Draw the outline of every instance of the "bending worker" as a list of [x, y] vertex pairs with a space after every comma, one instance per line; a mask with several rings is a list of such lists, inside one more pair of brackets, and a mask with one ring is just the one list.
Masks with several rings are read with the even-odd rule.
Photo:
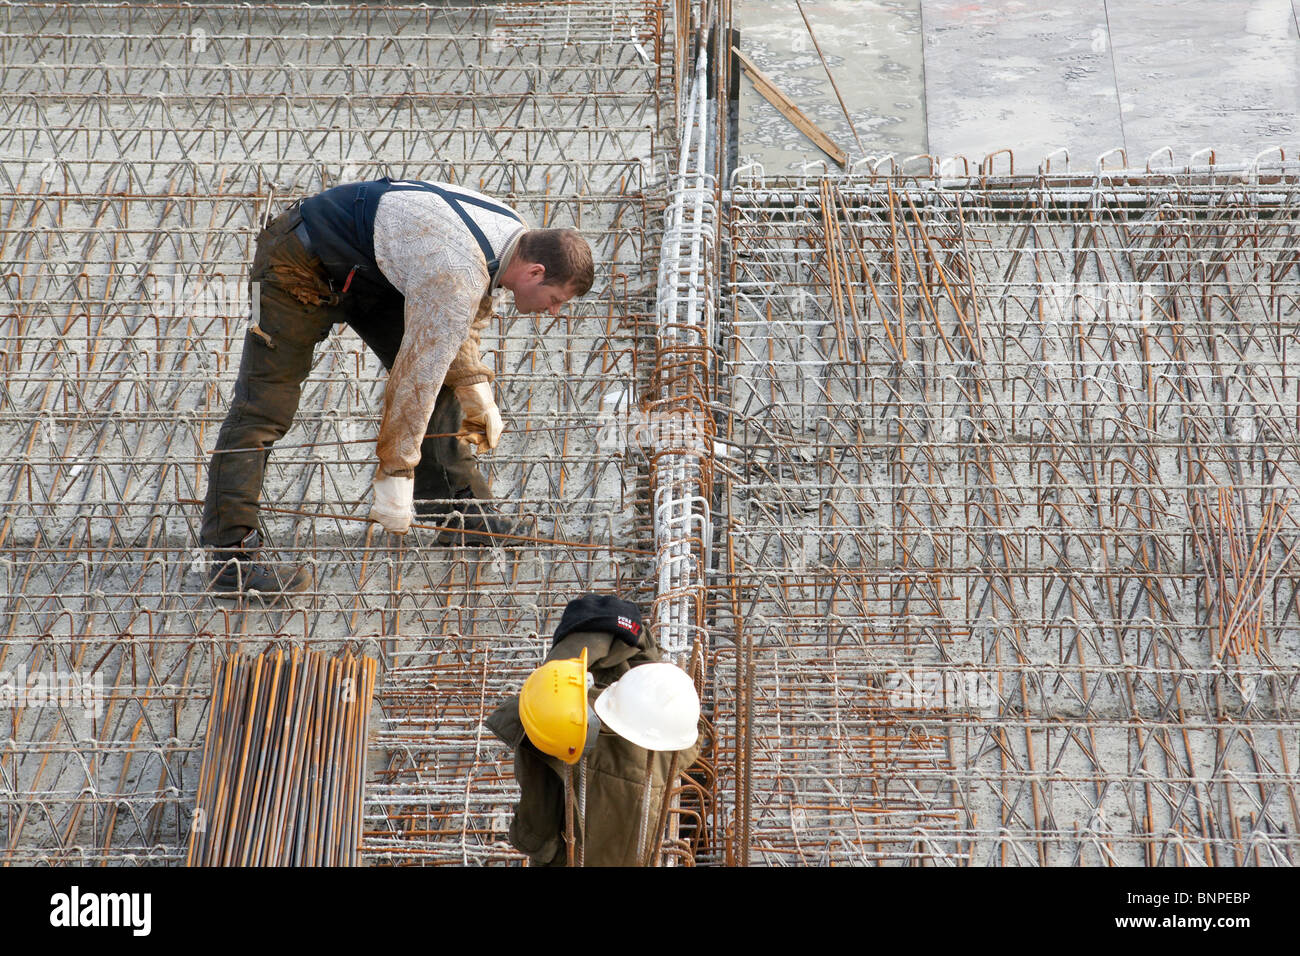
[[378, 468], [370, 517], [395, 534], [408, 532], [415, 514], [462, 514], [454, 535], [443, 534], [442, 543], [492, 545], [512, 527], [488, 504], [472, 503], [490, 496], [490, 488], [475, 465], [474, 450], [496, 447], [504, 426], [493, 397], [492, 371], [479, 357], [480, 332], [488, 324], [495, 289], [510, 289], [518, 312], [556, 314], [564, 303], [588, 291], [593, 281], [592, 251], [575, 230], [530, 230], [512, 209], [460, 186], [384, 179], [336, 187], [295, 204], [259, 234], [251, 274], [254, 322], [246, 337], [232, 402], [211, 461], [201, 541], [212, 552], [210, 588], [217, 593], [302, 591], [312, 584], [306, 568], [275, 566], [259, 554], [258, 503], [270, 447], [290, 428], [316, 347], [339, 321], [349, 324], [389, 370], [377, 447]]

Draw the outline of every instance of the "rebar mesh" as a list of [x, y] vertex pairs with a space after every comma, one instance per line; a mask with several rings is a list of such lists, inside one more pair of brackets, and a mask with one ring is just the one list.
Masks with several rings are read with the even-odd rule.
[[[495, 753], [485, 749], [477, 719], [537, 664], [563, 603], [586, 590], [617, 591], [650, 605], [652, 546], [648, 456], [638, 443], [601, 441], [610, 396], [639, 394], [653, 366], [654, 293], [666, 166], [658, 154], [674, 144], [678, 101], [672, 4], [647, 2], [406, 6], [8, 4], [0, 9], [0, 229], [3, 235], [0, 432], [8, 452], [0, 466], [3, 599], [0, 671], [77, 675], [98, 688], [100, 709], [17, 705], [5, 714], [7, 744], [0, 755], [0, 842], [6, 862], [178, 862], [184, 856], [212, 677], [227, 653], [297, 643], [383, 655], [363, 855], [371, 863], [518, 859], [494, 824], [516, 797]], [[520, 516], [527, 548], [437, 548], [428, 526], [399, 542], [365, 521], [385, 376], [377, 359], [343, 326], [321, 345], [294, 426], [272, 456], [263, 493], [263, 534], [283, 558], [307, 562], [316, 588], [297, 608], [221, 602], [199, 593], [205, 563], [196, 532], [209, 455], [229, 399], [249, 312], [247, 268], [260, 224], [290, 201], [342, 182], [386, 175], [463, 183], [511, 203], [535, 226], [579, 228], [596, 254], [596, 287], [559, 317], [517, 315], [506, 300], [484, 343], [508, 433], [485, 464], [506, 512]], [[474, 713], [457, 711], [463, 682], [473, 686]]]
[[737, 181], [728, 224], [731, 299], [725, 338], [726, 569], [714, 598], [718, 727], [731, 730], [720, 793], [734, 797], [738, 846], [754, 863], [906, 861], [930, 864], [1291, 865], [1300, 846], [1296, 756], [1300, 629], [1294, 507], [1300, 383], [1290, 369], [1300, 315], [1297, 166], [1276, 168], [1070, 182], [1041, 176], [997, 182], [859, 178]]
[[[1, 700], [0, 841], [6, 862], [181, 863], [189, 838], [208, 697], [229, 654], [294, 646], [375, 655], [381, 663], [367, 775], [362, 862], [380, 865], [518, 863], [505, 837], [516, 789], [508, 757], [480, 721], [539, 662], [563, 603], [584, 590], [616, 591], [644, 607], [676, 661], [702, 669], [711, 740], [674, 808], [673, 861], [768, 863], [1291, 865], [1297, 850], [1300, 650], [1295, 492], [1300, 381], [1290, 373], [1300, 297], [1296, 164], [940, 180], [960, 164], [867, 164], [872, 174], [773, 181], [744, 175], [719, 188], [721, 64], [681, 0], [460, 6], [6, 5], [0, 8], [0, 439], [10, 451], [0, 463], [0, 675], [23, 675], [27, 700]], [[249, 309], [246, 273], [259, 225], [288, 202], [337, 183], [385, 175], [459, 182], [509, 201], [535, 225], [576, 226], [593, 242], [596, 287], [557, 319], [502, 312], [484, 342], [508, 430], [486, 465], [527, 540], [522, 548], [442, 549], [427, 525], [398, 541], [365, 521], [385, 374], [354, 334], [341, 328], [320, 346], [295, 425], [270, 459], [262, 530], [280, 556], [306, 560], [316, 587], [297, 607], [217, 602], [201, 593], [197, 524], [208, 456], [227, 405]]]

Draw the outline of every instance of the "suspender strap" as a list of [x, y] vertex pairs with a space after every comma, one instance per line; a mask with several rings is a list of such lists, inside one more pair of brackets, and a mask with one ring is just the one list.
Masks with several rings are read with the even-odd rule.
[[321, 259], [336, 291], [349, 285], [350, 281], [367, 296], [401, 296], [384, 275], [375, 260], [374, 223], [379, 201], [390, 189], [422, 191], [435, 194], [457, 213], [477, 243], [485, 259], [490, 279], [493, 283], [500, 266], [499, 258], [481, 229], [463, 206], [477, 206], [523, 224], [519, 215], [506, 206], [478, 196], [459, 193], [436, 184], [405, 180], [394, 181], [385, 178], [366, 182], [340, 185], [303, 200], [299, 208], [315, 254]]
[[477, 197], [452, 192], [432, 183], [417, 181], [393, 181], [390, 186], [391, 190], [406, 191], [420, 190], [434, 193], [444, 200], [460, 217], [476, 241], [485, 259], [490, 280], [494, 281], [500, 264], [495, 252], [480, 227], [464, 208], [462, 204], [474, 205], [511, 218], [522, 224], [522, 219], [511, 209], [501, 204]]

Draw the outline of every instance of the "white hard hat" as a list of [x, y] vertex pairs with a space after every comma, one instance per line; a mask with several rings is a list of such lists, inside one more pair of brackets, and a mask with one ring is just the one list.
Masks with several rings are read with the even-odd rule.
[[652, 751], [679, 751], [691, 746], [697, 741], [700, 704], [692, 679], [681, 669], [670, 662], [644, 664], [633, 668], [600, 695], [594, 708], [605, 726], [635, 744]]

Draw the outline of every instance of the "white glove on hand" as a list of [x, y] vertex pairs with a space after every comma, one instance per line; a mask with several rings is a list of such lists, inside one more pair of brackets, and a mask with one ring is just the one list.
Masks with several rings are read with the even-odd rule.
[[490, 449], [495, 448], [505, 427], [493, 396], [491, 384], [486, 381], [472, 385], [457, 387], [454, 392], [462, 407], [462, 421], [459, 437], [480, 447], [484, 445]]
[[369, 516], [371, 520], [380, 523], [387, 531], [397, 534], [404, 534], [408, 532], [414, 517], [413, 502], [413, 478], [389, 476], [384, 475], [373, 479], [374, 501]]

